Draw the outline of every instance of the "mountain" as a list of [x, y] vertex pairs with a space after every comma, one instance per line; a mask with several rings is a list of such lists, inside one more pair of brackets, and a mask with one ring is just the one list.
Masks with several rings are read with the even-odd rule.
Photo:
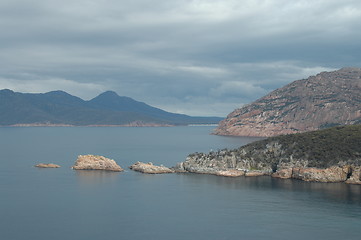
[[142, 102], [139, 102], [131, 98], [127, 97], [122, 97], [118, 96], [114, 91], [108, 91], [103, 93], [88, 102], [94, 107], [100, 109], [105, 109], [115, 111], [120, 111], [131, 112], [140, 114], [144, 114], [152, 118], [157, 119], [161, 119], [164, 121], [169, 122], [173, 124], [194, 124], [213, 123], [217, 123], [224, 118], [214, 117], [193, 117], [183, 114], [177, 114], [168, 112], [148, 105]]
[[214, 124], [219, 122], [222, 118], [214, 117], [193, 117], [186, 115], [167, 112], [132, 99], [128, 97], [122, 97], [111, 91], [103, 93], [93, 99], [86, 101], [62, 91], [54, 91], [46, 93], [35, 94], [14, 92], [8, 89], [0, 90], [0, 126], [21, 125], [72, 125], [76, 126], [99, 125], [115, 125], [138, 126], [180, 125], [195, 124]]
[[220, 122], [214, 134], [223, 135], [254, 136], [264, 137], [303, 132], [315, 130], [333, 126], [354, 124], [361, 123], [361, 68], [343, 68], [339, 70], [331, 72], [323, 72], [302, 80], [295, 81], [281, 88], [276, 90], [256, 101], [241, 108], [235, 110], [228, 115], [226, 119]]
[[292, 178], [307, 181], [334, 182], [343, 182], [361, 184], [361, 124], [356, 125], [340, 126], [303, 133], [291, 134], [273, 137], [268, 138], [248, 144], [237, 149], [230, 150], [226, 149], [208, 153], [194, 153], [189, 155], [184, 162], [178, 164], [175, 170], [197, 173], [202, 173], [219, 175], [224, 176], [245, 176], [268, 175], [279, 178]]

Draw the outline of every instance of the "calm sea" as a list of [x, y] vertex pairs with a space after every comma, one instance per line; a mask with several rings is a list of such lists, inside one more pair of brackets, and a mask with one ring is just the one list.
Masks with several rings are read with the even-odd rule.
[[[159, 240], [178, 239], [214, 240], [229, 239], [338, 239], [361, 239], [361, 186], [341, 184], [308, 183], [294, 180], [281, 180], [268, 177], [250, 177], [230, 178], [204, 175], [188, 174], [146, 175], [128, 170], [121, 173], [94, 171], [76, 171], [69, 169], [79, 154], [98, 154], [114, 159], [124, 168], [137, 161], [150, 162], [172, 166], [181, 161], [190, 153], [237, 147], [257, 139], [214, 136], [209, 134], [213, 127], [132, 128], [82, 127], [73, 128], [57, 127], [47, 128], [0, 128], [0, 240], [93, 240], [128, 239], [133, 240], [155, 239]], [[39, 162], [60, 164], [60, 169], [39, 169], [32, 166]]]

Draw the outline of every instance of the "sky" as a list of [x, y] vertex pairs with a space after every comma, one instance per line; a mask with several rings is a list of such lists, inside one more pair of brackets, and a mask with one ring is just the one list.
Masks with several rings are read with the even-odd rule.
[[344, 67], [361, 67], [361, 1], [356, 0], [173, 0], [40, 0], [0, 0], [0, 90], [5, 88], [20, 92], [40, 93], [56, 90], [62, 90], [86, 100], [93, 98], [105, 91], [110, 90], [168, 111], [196, 116], [225, 116], [235, 109], [252, 102], [270, 92], [296, 80], [303, 79], [323, 71], [332, 71]]

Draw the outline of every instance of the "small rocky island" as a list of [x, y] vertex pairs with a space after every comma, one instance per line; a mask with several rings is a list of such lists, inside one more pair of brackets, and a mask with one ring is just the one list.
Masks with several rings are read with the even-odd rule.
[[268, 138], [260, 141], [254, 142], [236, 149], [230, 150], [226, 149], [208, 153], [194, 153], [189, 155], [184, 162], [179, 163], [175, 168], [178, 171], [236, 177], [244, 175], [249, 176], [269, 175], [273, 177], [282, 178], [292, 178], [306, 181], [329, 182], [343, 182], [357, 184], [361, 184], [361, 125], [352, 125], [336, 127], [304, 133], [292, 134]]
[[45, 164], [47, 163], [40, 163], [36, 165], [33, 167], [44, 168], [60, 168], [61, 166], [56, 164], [50, 163]]
[[114, 160], [107, 158], [103, 156], [89, 155], [79, 155], [75, 163], [72, 167], [72, 169], [77, 170], [97, 170], [114, 171], [121, 172], [119, 171], [124, 171]]
[[131, 169], [135, 171], [142, 172], [142, 173], [155, 174], [170, 173], [174, 173], [175, 171], [169, 168], [162, 165], [160, 166], [152, 165], [154, 164], [150, 162], [150, 163], [137, 162], [129, 167]]

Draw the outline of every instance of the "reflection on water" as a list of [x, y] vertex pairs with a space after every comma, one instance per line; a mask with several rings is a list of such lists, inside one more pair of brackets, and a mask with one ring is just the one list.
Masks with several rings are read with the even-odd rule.
[[361, 185], [354, 185], [342, 183], [330, 183], [308, 182], [291, 179], [278, 179], [267, 176], [253, 177], [239, 177], [235, 178], [229, 177], [223, 177], [210, 175], [192, 174], [183, 174], [196, 184], [209, 184], [216, 185], [223, 188], [238, 190], [267, 191], [286, 193], [297, 193], [304, 194], [306, 193], [311, 194], [318, 199], [324, 201], [328, 201], [349, 204], [361, 205]]
[[[255, 139], [231, 138], [208, 135], [212, 128], [202, 127], [178, 127], [170, 128], [0, 128], [0, 203], [0, 227], [1, 239], [20, 239], [53, 240], [76, 239], [99, 240], [118, 239], [122, 235], [124, 239], [141, 240], [146, 239], [169, 240], [197, 239], [202, 240], [237, 239], [291, 239], [296, 240], [315, 239], [340, 240], [338, 239], [359, 240], [361, 233], [361, 185], [311, 183], [294, 180], [284, 180], [267, 177], [245, 177], [233, 178], [196, 174], [175, 174], [147, 175], [131, 171], [117, 172], [82, 170], [69, 170], [74, 158], [81, 153], [88, 153], [102, 155], [121, 160], [120, 165], [124, 167], [145, 159], [154, 163], [172, 166], [181, 161], [190, 153], [240, 146]], [[32, 167], [36, 162], [50, 161], [63, 166], [59, 169], [38, 170]]]
[[117, 178], [121, 172], [106, 171], [98, 170], [74, 170], [78, 179], [80, 183], [87, 184], [92, 185], [90, 184], [107, 183], [116, 181]]

